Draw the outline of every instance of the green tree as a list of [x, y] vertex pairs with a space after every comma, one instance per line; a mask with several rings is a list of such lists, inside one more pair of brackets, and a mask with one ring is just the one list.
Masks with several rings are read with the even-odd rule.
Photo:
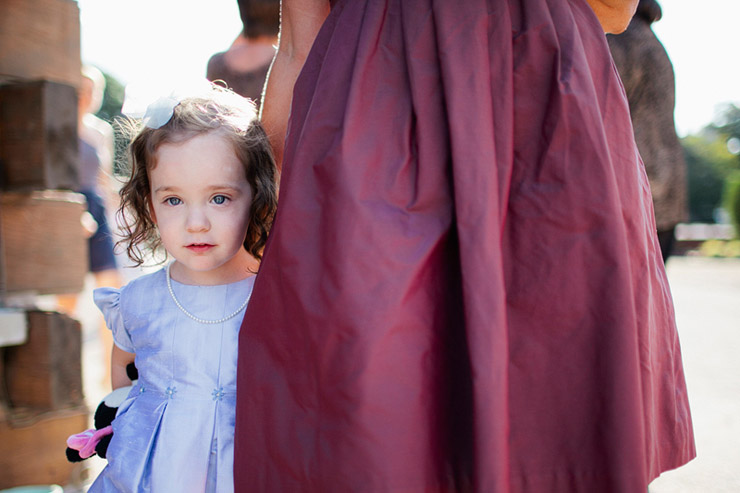
[[727, 148], [735, 157], [733, 164], [726, 174], [722, 201], [724, 209], [729, 213], [735, 227], [736, 235], [740, 237], [740, 108], [734, 104], [729, 103], [725, 105], [713, 127], [714, 130], [723, 138], [726, 143]]
[[726, 103], [720, 112], [716, 122], [709, 126], [727, 139], [734, 138], [740, 138], [740, 108], [731, 103]]
[[690, 220], [696, 222], [714, 222], [714, 210], [722, 205], [722, 197], [725, 180], [733, 170], [737, 170], [737, 159], [727, 149], [726, 138], [713, 129], [709, 127], [697, 135], [691, 135], [682, 139], [688, 170]]
[[698, 134], [685, 137], [682, 141], [685, 152], [688, 169], [690, 217], [692, 221], [707, 222], [714, 222], [714, 210], [721, 205], [732, 214], [730, 204], [734, 204], [734, 194], [736, 193], [735, 178], [740, 171], [740, 108], [728, 102], [722, 109], [713, 123], [707, 126]]
[[128, 143], [127, 139], [121, 132], [120, 126], [115, 124], [115, 120], [123, 116], [121, 112], [124, 100], [125, 92], [125, 86], [113, 76], [107, 73], [103, 72], [104, 77], [106, 82], [106, 86], [101, 107], [96, 116], [112, 124], [114, 131], [115, 144], [114, 169], [114, 173], [120, 173], [126, 158], [125, 150]]
[[740, 237], [740, 171], [735, 171], [726, 178], [723, 194], [723, 206], [729, 213], [733, 223], [736, 237]]
[[95, 114], [100, 118], [112, 123], [115, 118], [121, 116], [121, 109], [123, 104], [125, 89], [124, 85], [115, 78], [109, 74], [104, 72], [103, 74], [106, 82], [106, 86], [102, 104], [100, 110]]

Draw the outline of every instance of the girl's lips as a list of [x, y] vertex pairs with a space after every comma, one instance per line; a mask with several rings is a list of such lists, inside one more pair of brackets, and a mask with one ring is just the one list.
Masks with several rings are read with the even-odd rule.
[[188, 245], [185, 247], [195, 253], [204, 253], [211, 249], [214, 245], [208, 244], [190, 244], [192, 245]]

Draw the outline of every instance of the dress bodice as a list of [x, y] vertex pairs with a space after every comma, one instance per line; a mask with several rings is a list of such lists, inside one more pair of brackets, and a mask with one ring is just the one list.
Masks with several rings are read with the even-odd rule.
[[[140, 491], [141, 484], [151, 484], [151, 491], [203, 492], [206, 478], [218, 485], [218, 491], [231, 491], [237, 349], [238, 335], [243, 312], [221, 323], [205, 324], [195, 321], [177, 306], [167, 287], [165, 270], [161, 270], [136, 279], [121, 289], [103, 288], [94, 291], [95, 302], [103, 312], [117, 346], [125, 351], [134, 353], [139, 379], [120, 408], [113, 424], [114, 435], [108, 451], [109, 464], [90, 491]], [[201, 319], [216, 320], [228, 317], [250, 296], [254, 280], [253, 276], [236, 283], [212, 286], [194, 286], [172, 281], [173, 294], [188, 312]], [[208, 473], [211, 451], [218, 460], [216, 472]]]

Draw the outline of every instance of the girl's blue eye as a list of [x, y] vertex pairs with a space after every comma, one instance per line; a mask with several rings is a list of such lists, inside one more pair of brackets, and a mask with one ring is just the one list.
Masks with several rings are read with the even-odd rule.
[[165, 202], [169, 205], [175, 206], [180, 204], [181, 202], [181, 200], [179, 198], [175, 197], [170, 197], [166, 199]]
[[215, 204], [220, 205], [224, 204], [228, 199], [229, 198], [223, 195], [215, 195], [212, 199]]

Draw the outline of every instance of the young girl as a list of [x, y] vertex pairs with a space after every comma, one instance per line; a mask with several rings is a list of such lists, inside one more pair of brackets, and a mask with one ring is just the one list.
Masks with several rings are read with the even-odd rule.
[[217, 86], [211, 86], [207, 94], [178, 101], [163, 99], [150, 106], [144, 122], [130, 146], [131, 175], [121, 192], [125, 235], [123, 241], [132, 260], [141, 265], [145, 247], [155, 252], [160, 246], [175, 260], [159, 271], [138, 278], [121, 289], [102, 288], [94, 291], [95, 302], [104, 314], [115, 341], [111, 369], [113, 388], [129, 384], [124, 367], [134, 360], [140, 377], [113, 421], [113, 436], [107, 452], [108, 464], [88, 491], [93, 492], [233, 492], [233, 447], [237, 345], [239, 327], [252, 290], [259, 261], [276, 206], [276, 168], [266, 135], [256, 118], [252, 102]]

